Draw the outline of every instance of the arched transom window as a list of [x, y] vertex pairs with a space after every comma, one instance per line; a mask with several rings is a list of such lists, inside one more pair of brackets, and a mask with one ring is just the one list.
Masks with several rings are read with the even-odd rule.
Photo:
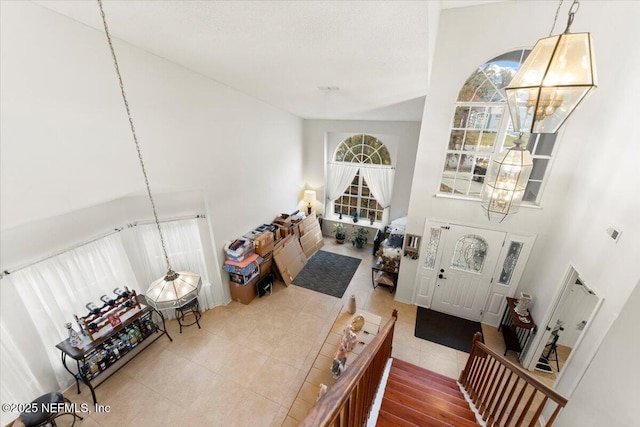
[[[373, 195], [360, 169], [355, 175], [344, 193], [334, 201], [333, 211], [337, 215], [355, 216], [357, 212], [362, 219], [371, 219], [382, 222], [384, 209]], [[334, 161], [338, 162], [385, 166], [391, 167], [392, 163], [390, 154], [383, 142], [373, 136], [365, 134], [358, 134], [347, 138], [339, 144], [335, 152]]]
[[[530, 50], [516, 50], [494, 58], [478, 67], [466, 81], [459, 92], [455, 106], [440, 187], [440, 193], [472, 197], [479, 199], [489, 163], [492, 157], [507, 148], [511, 147], [518, 136], [513, 130], [508, 112], [504, 90], [528, 55]], [[524, 134], [522, 138], [533, 158], [534, 166], [525, 193], [523, 201], [533, 204], [539, 203], [542, 184], [548, 168], [556, 138], [556, 134]]]

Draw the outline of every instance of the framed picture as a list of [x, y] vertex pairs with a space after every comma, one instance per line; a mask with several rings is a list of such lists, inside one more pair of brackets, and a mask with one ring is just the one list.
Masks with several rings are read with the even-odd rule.
[[122, 324], [121, 320], [118, 314], [117, 313], [113, 313], [108, 316], [108, 320], [114, 329]]

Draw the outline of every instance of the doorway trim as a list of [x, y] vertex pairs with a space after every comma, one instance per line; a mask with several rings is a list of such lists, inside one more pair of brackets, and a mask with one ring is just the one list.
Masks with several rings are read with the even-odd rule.
[[[579, 273], [572, 264], [570, 264], [564, 279], [563, 283], [554, 300], [550, 314], [544, 322], [540, 324], [540, 337], [535, 344], [533, 342], [523, 361], [523, 365], [529, 370], [533, 370], [539, 358], [542, 354], [551, 334], [551, 325], [555, 323], [559, 317], [564, 304], [568, 297], [574, 284], [580, 277]], [[577, 350], [580, 346], [587, 332], [604, 301], [604, 299], [599, 292], [592, 289], [598, 299], [592, 311], [587, 320], [587, 323], [582, 331], [565, 362], [562, 370], [558, 373], [553, 388], [563, 376], [566, 371], [566, 366], [570, 364]], [[575, 389], [577, 382], [569, 389], [569, 398]], [[587, 370], [586, 366], [580, 377]], [[583, 283], [585, 279], [580, 279]]]
[[[445, 233], [449, 226], [458, 226], [493, 232], [500, 232], [505, 234], [505, 238], [499, 252], [498, 258], [493, 270], [490, 287], [482, 305], [482, 312], [479, 322], [497, 327], [507, 304], [505, 297], [512, 297], [518, 288], [532, 250], [537, 238], [536, 234], [509, 231], [494, 227], [461, 221], [454, 221], [427, 217], [424, 222], [422, 239], [418, 264], [416, 269], [411, 304], [428, 308], [432, 308], [432, 301], [436, 282], [428, 277], [431, 273], [423, 274], [422, 266], [426, 259], [430, 242], [429, 236], [431, 228], [441, 228]], [[511, 243], [522, 244], [521, 251], [516, 258], [516, 265], [511, 267], [512, 272], [506, 283], [500, 283], [500, 278]], [[435, 265], [440, 265], [443, 252], [439, 247], [436, 258], [431, 263]], [[444, 245], [441, 240], [437, 245]], [[418, 302], [419, 296], [423, 300]], [[436, 274], [435, 268], [432, 274]]]

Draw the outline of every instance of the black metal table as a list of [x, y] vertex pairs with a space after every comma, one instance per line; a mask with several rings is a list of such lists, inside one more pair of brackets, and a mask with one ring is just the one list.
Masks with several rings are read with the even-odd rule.
[[[80, 382], [84, 383], [91, 391], [94, 405], [98, 403], [94, 389], [135, 356], [164, 334], [172, 341], [172, 339], [166, 330], [164, 316], [152, 307], [146, 304], [145, 296], [139, 296], [142, 304], [140, 310], [123, 320], [121, 324], [103, 336], [92, 341], [81, 348], [73, 347], [68, 338], [55, 346], [61, 351], [61, 360], [65, 369], [75, 378], [77, 389], [77, 393], [80, 394]], [[112, 342], [125, 336], [132, 329], [144, 329], [149, 333], [145, 336], [139, 334], [132, 346], [130, 341], [125, 351], [119, 349], [113, 361], [104, 361], [104, 367], [99, 366], [94, 372], [91, 367], [99, 357], [103, 357], [108, 349], [113, 349]], [[68, 358], [75, 360], [76, 364], [75, 372], [67, 363]], [[140, 325], [155, 325], [155, 330], [150, 326], [137, 327]], [[100, 358], [100, 365], [104, 359]]]

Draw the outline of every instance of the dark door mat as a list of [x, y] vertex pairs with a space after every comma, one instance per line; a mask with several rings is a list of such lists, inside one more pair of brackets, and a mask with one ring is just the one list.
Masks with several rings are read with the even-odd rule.
[[442, 313], [421, 307], [418, 307], [416, 320], [415, 333], [416, 337], [433, 342], [468, 353], [470, 353], [472, 345], [473, 337], [476, 332], [482, 332], [482, 328], [480, 323]]

